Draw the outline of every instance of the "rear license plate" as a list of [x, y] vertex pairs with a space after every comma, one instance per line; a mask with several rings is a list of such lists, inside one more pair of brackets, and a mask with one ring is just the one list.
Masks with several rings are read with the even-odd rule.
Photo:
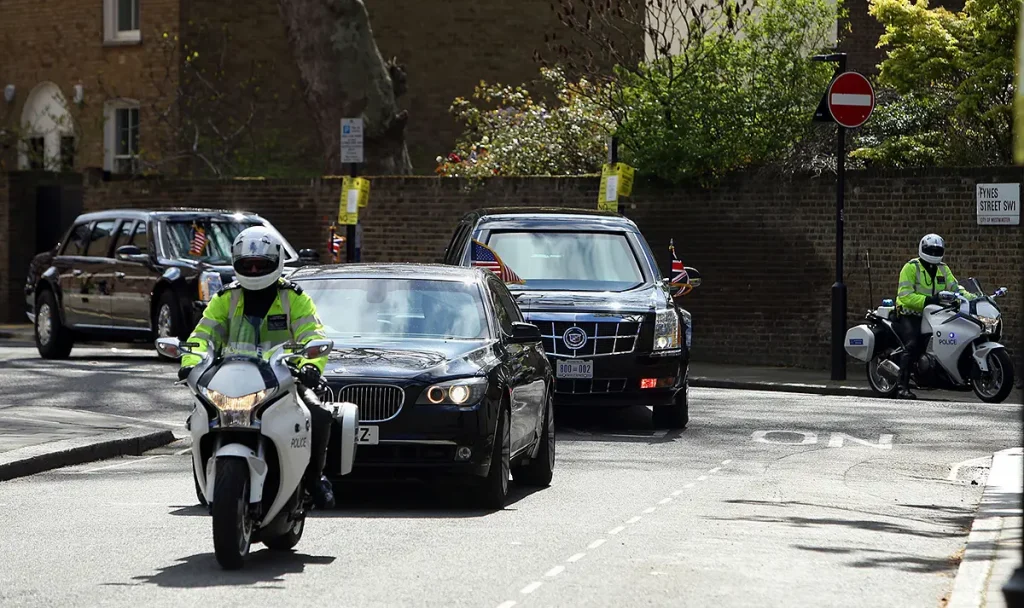
[[373, 426], [361, 426], [357, 428], [357, 445], [377, 445], [379, 442], [379, 427]]
[[593, 379], [593, 360], [557, 360], [556, 377], [563, 379]]

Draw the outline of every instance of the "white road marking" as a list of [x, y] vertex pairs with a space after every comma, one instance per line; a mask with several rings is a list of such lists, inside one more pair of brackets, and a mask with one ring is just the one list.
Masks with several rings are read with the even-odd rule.
[[707, 479], [707, 476], [705, 475], [701, 475], [703, 476], [698, 477], [698, 481], [703, 481]]
[[832, 96], [832, 105], [851, 106], [870, 106], [872, 101], [872, 96], [867, 94], [833, 93]]
[[610, 535], [615, 535], [624, 530], [626, 526], [619, 526], [615, 528], [614, 528], [607, 533]]
[[601, 538], [603, 539], [598, 539], [591, 543], [587, 548], [592, 550], [597, 548], [606, 542], [606, 539]]
[[585, 556], [585, 553], [577, 553], [567, 559], [567, 562], [571, 563], [575, 563], [581, 559]]
[[510, 600], [498, 605], [497, 608], [511, 608], [517, 604], [517, 602], [515, 601]]
[[961, 469], [969, 465], [984, 465], [993, 458], [990, 455], [958, 462], [951, 466], [951, 470], [947, 478], [950, 481], [957, 481]]
[[672, 496], [678, 496], [682, 494], [683, 492], [683, 490], [677, 490], [673, 492], [672, 491]]
[[[813, 432], [809, 432], [793, 430], [760, 430], [754, 432], [751, 436], [754, 441], [769, 444], [792, 445], [809, 445], [817, 443], [817, 434]], [[803, 437], [800, 441], [795, 443], [784, 441], [768, 441], [767, 436], [773, 434], [779, 434], [802, 435]]]
[[716, 467], [709, 470], [710, 475], [716, 473], [721, 470], [721, 467]]
[[643, 512], [643, 513], [648, 514], [652, 513], [657, 509], [654, 507], [647, 507]]
[[152, 456], [145, 458], [118, 463], [84, 471], [82, 473], [90, 473], [135, 464], [162, 457], [162, 455], [155, 456]]
[[638, 522], [642, 519], [641, 518], [640, 516], [635, 516], [626, 521], [626, 524], [633, 524]]
[[672, 499], [671, 497], [667, 497], [660, 500], [658, 504], [663, 505], [668, 503], [672, 501]]
[[529, 594], [533, 592], [540, 587], [543, 583], [540, 581], [534, 581], [522, 589], [521, 592], [523, 594]]
[[844, 444], [844, 439], [869, 447], [886, 450], [892, 450], [893, 434], [880, 434], [879, 439], [877, 444], [848, 435], [844, 433], [836, 432], [832, 432], [828, 445], [829, 448], [841, 448]]
[[730, 459], [726, 459], [728, 460], [724, 460], [721, 464], [723, 465], [727, 465], [733, 461]]
[[685, 488], [693, 488], [695, 485], [695, 483], [691, 482], [687, 484], [686, 484]]
[[565, 570], [565, 567], [562, 565], [557, 565], [544, 574], [545, 577], [552, 577], [556, 576]]
[[174, 453], [174, 455], [183, 455], [191, 452], [192, 451], [192, 447], [188, 447], [190, 448], [185, 448], [179, 451]]

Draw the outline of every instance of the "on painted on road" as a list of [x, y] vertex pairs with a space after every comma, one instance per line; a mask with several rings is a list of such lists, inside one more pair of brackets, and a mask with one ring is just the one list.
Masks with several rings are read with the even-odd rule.
[[[818, 443], [818, 436], [817, 432], [798, 430], [759, 430], [752, 433], [751, 438], [756, 442], [781, 445], [814, 445]], [[827, 447], [832, 448], [841, 448], [845, 446], [847, 441], [875, 449], [892, 450], [894, 435], [886, 433], [880, 434], [876, 443], [841, 432], [831, 432]], [[800, 436], [797, 440], [794, 436]]]

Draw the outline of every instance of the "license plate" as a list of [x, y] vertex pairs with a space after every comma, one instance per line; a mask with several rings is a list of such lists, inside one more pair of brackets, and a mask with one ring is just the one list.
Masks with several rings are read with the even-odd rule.
[[556, 377], [563, 379], [593, 379], [593, 361], [589, 360], [557, 360]]
[[357, 428], [357, 445], [377, 445], [379, 442], [379, 427], [373, 426], [361, 426]]

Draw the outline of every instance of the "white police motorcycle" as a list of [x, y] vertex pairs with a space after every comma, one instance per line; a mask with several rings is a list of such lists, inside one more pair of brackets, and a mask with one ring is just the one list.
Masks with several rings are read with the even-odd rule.
[[[921, 330], [927, 346], [922, 356], [912, 364], [911, 383], [914, 388], [960, 391], [973, 390], [980, 399], [989, 403], [999, 403], [1005, 400], [1014, 387], [1014, 372], [1011, 360], [1003, 345], [998, 342], [1001, 332], [1001, 313], [995, 299], [1007, 295], [1009, 289], [1002, 287], [987, 296], [976, 279], [970, 278], [962, 285], [974, 298], [967, 298], [958, 293], [950, 293], [941, 304], [925, 306]], [[893, 300], [886, 299], [881, 307], [867, 313], [867, 323], [848, 329], [844, 345], [848, 354], [867, 363], [867, 376], [872, 390], [879, 395], [890, 397], [897, 393], [900, 370], [897, 362], [904, 351], [904, 344], [895, 331], [895, 308]]]
[[[297, 383], [292, 364], [299, 358], [314, 359], [333, 349], [332, 340], [314, 340], [305, 345], [285, 344], [275, 348], [268, 361], [255, 357], [234, 355], [221, 358], [202, 352], [202, 360], [182, 383], [187, 384], [196, 400], [186, 426], [191, 432], [193, 471], [197, 487], [212, 516], [214, 549], [218, 561], [225, 570], [241, 568], [252, 543], [259, 542], [276, 551], [294, 548], [302, 536], [307, 511], [312, 502], [301, 481], [311, 457], [311, 423], [309, 411], [298, 393], [306, 389]], [[343, 402], [334, 415], [341, 430], [341, 475], [350, 474], [355, 458], [358, 406]], [[157, 351], [173, 360], [190, 353], [196, 343], [180, 343], [176, 338], [161, 338], [156, 341]]]

